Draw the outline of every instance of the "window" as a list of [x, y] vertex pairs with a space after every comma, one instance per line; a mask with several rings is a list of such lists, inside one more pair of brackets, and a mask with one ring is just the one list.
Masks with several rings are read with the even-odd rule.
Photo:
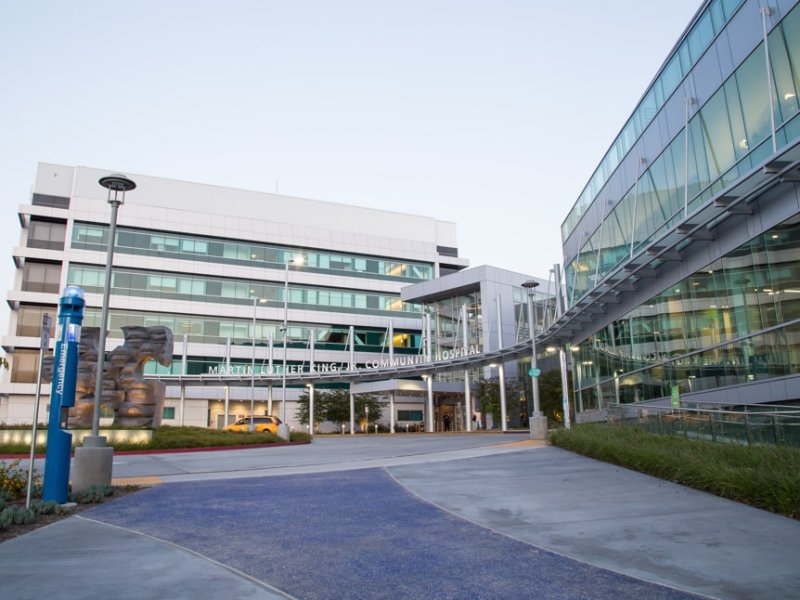
[[50, 314], [52, 324], [50, 333], [52, 338], [55, 334], [55, 327], [57, 312], [56, 306], [51, 307], [31, 306], [23, 306], [19, 309], [16, 334], [22, 336], [39, 337], [41, 333], [42, 321], [42, 316], [45, 312]]
[[165, 276], [154, 276], [148, 276], [148, 288], [152, 290], [175, 290], [177, 287], [177, 278]]
[[75, 225], [73, 231], [73, 242], [81, 242], [91, 244], [106, 245], [105, 236], [106, 231], [104, 228], [90, 225]]
[[23, 291], [54, 293], [58, 293], [61, 274], [61, 264], [39, 263], [26, 261], [24, 266], [22, 288]]
[[71, 266], [68, 275], [68, 284], [76, 285], [83, 288], [87, 291], [96, 291], [92, 288], [102, 288], [103, 270], [87, 267], [79, 267]]
[[38, 194], [34, 193], [32, 196], [32, 205], [56, 207], [57, 208], [69, 208], [70, 204], [70, 198], [66, 197]]
[[31, 221], [27, 242], [27, 247], [58, 250], [63, 250], [66, 231], [66, 224], [62, 223], [39, 221]]
[[163, 407], [162, 418], [163, 419], [175, 419], [175, 407]]
[[37, 381], [39, 350], [17, 350], [11, 356], [11, 383], [34, 383]]
[[208, 254], [208, 246], [207, 242], [197, 240], [185, 239], [181, 241], [181, 248], [182, 252], [202, 254]]
[[398, 421], [410, 421], [423, 422], [423, 412], [420, 410], [397, 410], [397, 417]]

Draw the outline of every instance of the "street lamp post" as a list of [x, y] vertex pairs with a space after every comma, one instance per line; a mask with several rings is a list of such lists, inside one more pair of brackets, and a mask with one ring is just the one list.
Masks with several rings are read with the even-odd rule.
[[111, 207], [106, 263], [99, 332], [97, 365], [92, 420], [92, 435], [85, 438], [80, 453], [76, 450], [75, 457], [75, 478], [89, 485], [110, 485], [113, 459], [113, 448], [106, 447], [106, 438], [99, 435], [100, 408], [102, 399], [105, 352], [108, 324], [109, 301], [112, 276], [112, 269], [118, 209], [124, 203], [125, 193], [136, 188], [136, 183], [124, 175], [116, 173], [99, 178], [98, 183], [108, 190], [108, 203]]
[[[111, 211], [105, 273], [99, 335], [96, 381], [94, 395], [94, 404], [92, 430], [92, 437], [98, 437], [99, 425], [99, 417], [102, 394], [103, 373], [105, 360], [105, 348], [108, 325], [109, 302], [112, 274], [112, 267], [118, 211], [120, 205], [124, 203], [125, 192], [136, 188], [136, 184], [124, 175], [120, 174], [113, 174], [99, 179], [99, 184], [108, 189], [108, 203], [111, 207]], [[105, 443], [104, 437], [101, 446]]]
[[540, 405], [538, 381], [539, 371], [537, 367], [536, 337], [535, 326], [535, 314], [534, 297], [535, 289], [539, 286], [539, 282], [532, 280], [528, 280], [521, 285], [527, 290], [528, 306], [529, 328], [531, 340], [531, 349], [532, 349], [530, 374], [531, 378], [533, 402], [533, 416], [530, 417], [530, 434], [532, 439], [543, 440], [547, 438], [547, 418], [543, 416], [540, 409]]

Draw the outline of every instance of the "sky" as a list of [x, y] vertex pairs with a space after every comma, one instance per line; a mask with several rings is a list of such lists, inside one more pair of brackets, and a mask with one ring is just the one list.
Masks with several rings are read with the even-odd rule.
[[[562, 262], [560, 224], [699, 6], [700, 0], [345, 0], [25, 0], [0, 0], [0, 208], [0, 282], [12, 290], [14, 274], [11, 249], [20, 242], [16, 206], [28, 202], [38, 161], [151, 175], [424, 215], [457, 223], [460, 254], [474, 266], [487, 264], [545, 278], [553, 264]], [[9, 315], [4, 302], [0, 314], [0, 332]]]

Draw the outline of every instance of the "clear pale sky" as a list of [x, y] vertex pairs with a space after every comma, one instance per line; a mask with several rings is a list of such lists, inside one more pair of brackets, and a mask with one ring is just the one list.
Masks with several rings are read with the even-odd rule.
[[[560, 225], [602, 157], [700, 4], [700, 0], [573, 0], [565, 2], [530, 0], [114, 0], [0, 0], [0, 207], [0, 284], [3, 294], [13, 286], [12, 248], [20, 239], [16, 207], [28, 201], [37, 161], [89, 166], [290, 195], [425, 215], [458, 223], [460, 253], [474, 265], [489, 264], [546, 278], [553, 263], [561, 262]], [[0, 334], [5, 334], [8, 312], [4, 302], [0, 314]]]

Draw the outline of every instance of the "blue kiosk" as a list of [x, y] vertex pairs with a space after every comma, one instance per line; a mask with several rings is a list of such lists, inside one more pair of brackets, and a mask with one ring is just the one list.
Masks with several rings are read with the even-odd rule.
[[59, 332], [55, 347], [52, 386], [47, 439], [43, 497], [44, 501], [51, 500], [64, 504], [68, 499], [68, 490], [72, 434], [67, 431], [68, 410], [74, 405], [77, 377], [79, 345], [85, 305], [83, 289], [75, 286], [67, 286], [60, 297], [58, 322]]

